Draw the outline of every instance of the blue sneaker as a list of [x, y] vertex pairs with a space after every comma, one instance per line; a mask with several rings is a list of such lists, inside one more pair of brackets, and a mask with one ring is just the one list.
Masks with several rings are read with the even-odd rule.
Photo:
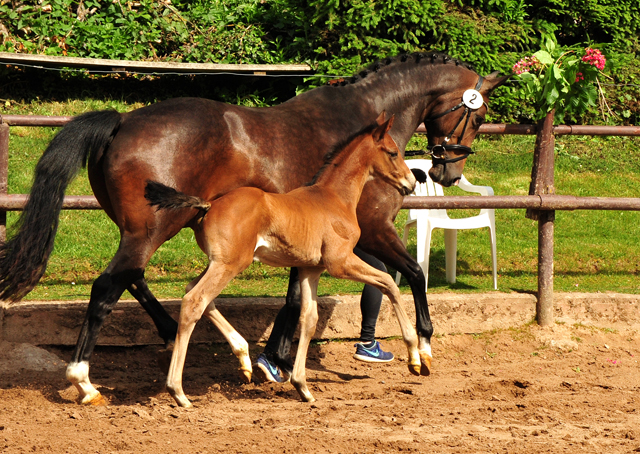
[[355, 343], [356, 351], [353, 357], [358, 360], [366, 362], [389, 362], [394, 359], [394, 355], [390, 352], [386, 352], [382, 350], [378, 341], [373, 341], [372, 346], [370, 342], [367, 346], [363, 343]]
[[263, 353], [258, 356], [257, 362], [254, 365], [256, 378], [261, 382], [287, 383], [290, 379], [290, 375], [281, 370], [278, 366], [268, 359], [264, 353]]

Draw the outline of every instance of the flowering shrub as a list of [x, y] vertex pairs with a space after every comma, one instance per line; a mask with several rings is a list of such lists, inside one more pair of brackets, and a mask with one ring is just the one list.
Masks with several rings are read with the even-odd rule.
[[524, 57], [513, 66], [513, 71], [522, 83], [521, 91], [525, 98], [534, 102], [536, 110], [536, 119], [542, 119], [550, 110], [555, 109], [555, 118], [558, 123], [562, 123], [567, 115], [574, 117], [579, 117], [591, 106], [595, 106], [598, 99], [598, 76], [605, 67], [607, 61], [601, 51], [590, 47], [584, 48], [558, 48], [554, 36], [545, 38], [545, 47], [531, 56]]

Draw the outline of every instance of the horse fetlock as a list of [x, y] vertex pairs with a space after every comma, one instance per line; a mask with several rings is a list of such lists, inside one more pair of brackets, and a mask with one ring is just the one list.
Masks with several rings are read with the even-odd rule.
[[89, 364], [86, 360], [81, 362], [72, 362], [67, 366], [66, 373], [66, 378], [77, 388], [79, 395], [78, 400], [80, 404], [102, 405], [101, 400], [106, 404], [106, 402], [99, 392], [91, 383], [89, 379]]

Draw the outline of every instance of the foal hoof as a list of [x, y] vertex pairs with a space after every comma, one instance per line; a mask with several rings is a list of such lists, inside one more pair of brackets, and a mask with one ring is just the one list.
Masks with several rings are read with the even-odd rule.
[[408, 367], [410, 373], [414, 375], [419, 376], [421, 373], [421, 365], [419, 365], [409, 364]]
[[243, 369], [239, 369], [240, 375], [241, 380], [245, 383], [251, 383], [252, 375], [252, 371], [250, 370]]

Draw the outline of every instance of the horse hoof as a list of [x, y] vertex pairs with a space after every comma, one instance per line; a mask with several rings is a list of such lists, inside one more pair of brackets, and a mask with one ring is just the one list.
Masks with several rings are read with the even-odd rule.
[[409, 364], [408, 367], [410, 373], [414, 375], [419, 376], [421, 372], [421, 365], [417, 365]]
[[420, 375], [425, 376], [429, 376], [431, 372], [432, 359], [431, 356], [424, 354], [425, 355], [421, 355], [421, 362]]
[[243, 369], [239, 369], [240, 375], [240, 377], [244, 383], [251, 383], [252, 375], [252, 371]]
[[87, 401], [81, 402], [83, 405], [92, 406], [107, 406], [109, 402], [102, 396], [99, 392], [96, 396], [91, 399]]

